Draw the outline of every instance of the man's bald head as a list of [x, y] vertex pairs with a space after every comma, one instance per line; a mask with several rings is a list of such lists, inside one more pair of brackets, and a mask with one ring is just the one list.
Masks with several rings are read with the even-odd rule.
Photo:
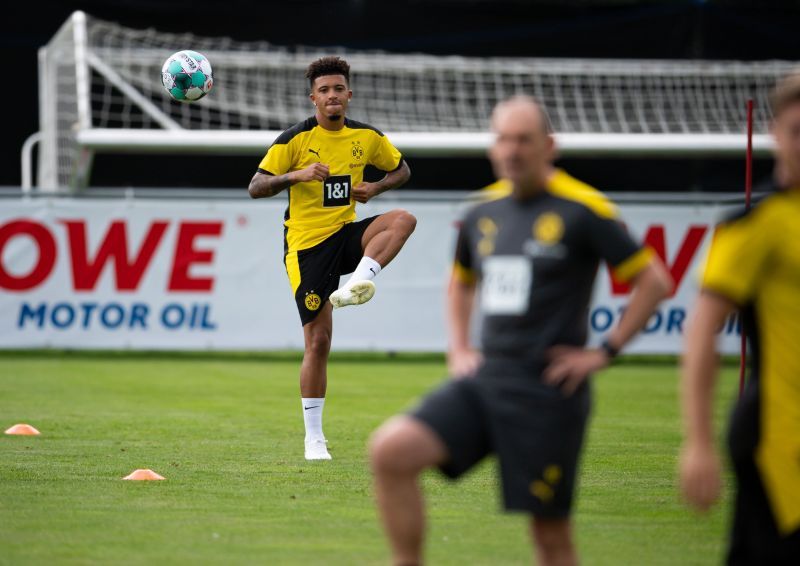
[[492, 113], [491, 122], [493, 129], [499, 121], [508, 120], [522, 120], [534, 130], [538, 130], [547, 135], [551, 135], [551, 129], [549, 121], [540, 104], [534, 97], [527, 95], [515, 95], [507, 99], [498, 103], [495, 107]]
[[552, 162], [555, 157], [555, 150], [547, 118], [538, 102], [530, 96], [518, 95], [499, 103], [492, 112], [491, 125], [496, 137], [489, 154], [497, 178], [505, 178], [511, 181], [516, 195], [525, 197], [545, 188], [547, 179], [552, 171]]

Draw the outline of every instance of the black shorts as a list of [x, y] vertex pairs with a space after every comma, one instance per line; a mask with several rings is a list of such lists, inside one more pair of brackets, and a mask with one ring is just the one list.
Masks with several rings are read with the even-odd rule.
[[442, 440], [448, 449], [449, 460], [439, 468], [448, 477], [457, 478], [491, 453], [496, 454], [500, 465], [504, 505], [507, 510], [524, 511], [543, 518], [565, 518], [570, 514], [580, 454], [591, 405], [591, 389], [587, 381], [572, 396], [566, 397], [557, 389], [541, 382], [537, 373], [526, 377], [503, 375], [485, 364], [476, 377], [450, 381], [427, 397], [410, 415], [429, 426]]
[[[305, 325], [314, 320], [332, 292], [338, 288], [340, 276], [354, 271], [363, 256], [361, 241], [364, 231], [378, 216], [374, 216], [363, 220], [346, 224], [338, 231], [314, 247], [297, 251], [299, 270], [299, 284], [295, 292], [295, 298], [302, 324]], [[283, 261], [286, 265], [286, 256]]]
[[751, 378], [732, 415], [728, 439], [728, 444], [736, 479], [735, 507], [727, 563], [731, 565], [747, 565], [762, 564], [787, 565], [800, 563], [800, 529], [785, 537], [780, 534], [754, 457], [760, 436], [760, 400], [759, 381]]

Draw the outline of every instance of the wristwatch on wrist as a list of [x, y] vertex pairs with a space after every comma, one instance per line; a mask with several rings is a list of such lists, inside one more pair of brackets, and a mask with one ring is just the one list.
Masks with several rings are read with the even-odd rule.
[[606, 354], [609, 360], [613, 360], [618, 354], [619, 350], [611, 345], [610, 341], [606, 337], [601, 344], [600, 347]]

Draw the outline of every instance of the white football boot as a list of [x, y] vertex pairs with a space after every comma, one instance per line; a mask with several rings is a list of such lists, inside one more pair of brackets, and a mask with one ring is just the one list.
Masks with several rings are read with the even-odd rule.
[[327, 449], [327, 440], [323, 439], [317, 439], [315, 440], [305, 441], [305, 460], [331, 460], [332, 458]]
[[338, 308], [350, 305], [359, 305], [367, 302], [375, 295], [375, 284], [369, 280], [362, 280], [354, 283], [348, 287], [341, 288], [331, 294], [329, 299], [334, 308]]

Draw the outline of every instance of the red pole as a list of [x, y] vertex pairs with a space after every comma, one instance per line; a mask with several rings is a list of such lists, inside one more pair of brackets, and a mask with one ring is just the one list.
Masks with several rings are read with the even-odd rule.
[[[748, 211], [751, 206], [752, 178], [752, 143], [753, 121], [753, 100], [748, 98], [747, 105], [747, 139], [746, 162], [745, 195], [745, 207]], [[747, 340], [744, 326], [742, 320], [741, 336], [740, 353], [739, 392], [740, 398], [743, 392], [745, 380]]]

